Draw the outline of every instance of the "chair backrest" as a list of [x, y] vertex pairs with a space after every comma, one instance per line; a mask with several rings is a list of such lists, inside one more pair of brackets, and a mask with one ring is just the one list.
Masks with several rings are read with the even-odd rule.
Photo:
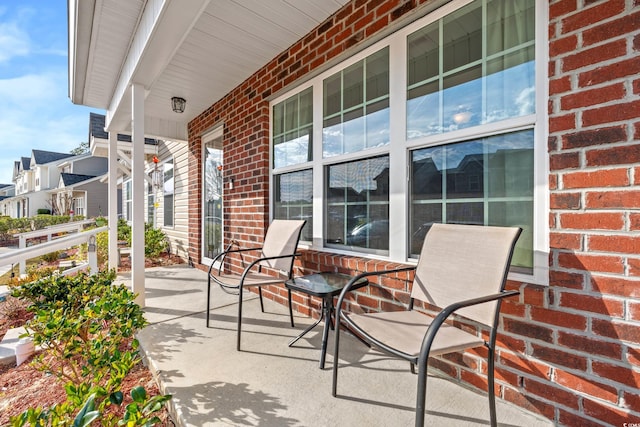
[[[302, 229], [306, 221], [304, 220], [283, 220], [275, 219], [269, 226], [264, 241], [262, 249], [262, 257], [268, 257], [292, 254], [296, 252]], [[290, 273], [293, 267], [294, 257], [288, 257], [259, 262], [263, 266]]]
[[[519, 227], [498, 227], [451, 224], [433, 224], [425, 238], [416, 271], [411, 296], [416, 299], [423, 300], [442, 308], [459, 301], [497, 293], [503, 290], [506, 283], [506, 279], [514, 247], [521, 231]], [[487, 325], [493, 325], [496, 306], [495, 302], [461, 309], [456, 313]]]

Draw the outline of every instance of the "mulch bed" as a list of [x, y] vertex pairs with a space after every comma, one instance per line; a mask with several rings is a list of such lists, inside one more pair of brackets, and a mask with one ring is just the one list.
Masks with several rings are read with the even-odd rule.
[[[39, 371], [32, 366], [29, 360], [17, 367], [13, 364], [0, 366], [0, 426], [8, 425], [11, 417], [22, 413], [29, 408], [46, 407], [66, 401], [66, 396], [62, 382], [52, 375]], [[8, 329], [24, 325], [33, 315], [27, 311], [25, 304], [9, 296], [6, 301], [0, 303], [0, 340]], [[125, 401], [121, 407], [122, 411], [131, 400], [129, 390], [138, 385], [144, 386], [149, 396], [159, 394], [159, 388], [148, 368], [140, 362], [126, 377], [122, 386], [122, 391], [125, 395]], [[163, 266], [183, 263], [184, 261], [178, 257], [166, 254], [155, 260], [147, 260], [146, 267]], [[165, 408], [159, 415], [162, 421], [161, 426], [174, 426]], [[130, 270], [130, 261], [124, 259], [118, 271], [125, 271]], [[99, 420], [92, 424], [100, 425]]]

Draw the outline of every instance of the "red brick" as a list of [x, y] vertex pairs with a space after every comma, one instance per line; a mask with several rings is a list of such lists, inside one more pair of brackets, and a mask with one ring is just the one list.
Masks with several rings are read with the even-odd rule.
[[550, 40], [549, 45], [549, 57], [556, 57], [566, 53], [575, 51], [578, 45], [578, 39], [576, 35], [571, 35], [566, 37], [555, 39]]
[[586, 356], [578, 355], [574, 353], [564, 351], [544, 345], [538, 345], [534, 343], [532, 345], [532, 351], [531, 356], [544, 362], [547, 362], [554, 366], [561, 366], [583, 371], [587, 369], [588, 364]]
[[560, 223], [562, 228], [567, 229], [601, 230], [620, 230], [624, 228], [624, 217], [622, 213], [562, 213], [560, 216]]
[[619, 142], [627, 141], [626, 125], [620, 125], [611, 127], [580, 131], [573, 133], [562, 135], [562, 148], [567, 149], [580, 148], [592, 146], [597, 146]]
[[540, 361], [520, 353], [513, 354], [513, 353], [501, 351], [499, 357], [499, 364], [508, 369], [516, 370], [517, 372], [532, 375], [544, 380], [549, 380], [552, 371], [549, 365], [540, 362]]
[[553, 2], [549, 6], [549, 16], [550, 20], [556, 19], [575, 11], [577, 7], [577, 0], [562, 0], [560, 1]]
[[523, 289], [522, 295], [523, 303], [529, 305], [539, 306], [543, 306], [547, 300], [547, 296], [548, 288], [543, 286], [533, 285], [528, 285]]
[[630, 182], [628, 169], [624, 168], [617, 168], [619, 169], [600, 170], [592, 172], [577, 172], [567, 173], [563, 175], [563, 188], [567, 189], [601, 187], [613, 187], [628, 186]]
[[599, 272], [622, 274], [624, 273], [624, 261], [621, 257], [571, 253], [560, 253], [558, 256], [558, 261], [559, 267], [573, 269], [588, 271], [592, 273]]
[[616, 403], [617, 401], [617, 392], [616, 388], [599, 382], [592, 377], [586, 378], [582, 376], [559, 369], [556, 369], [556, 382], [558, 385], [566, 387], [571, 390], [590, 395], [609, 402]]
[[588, 237], [588, 246], [591, 251], [601, 251], [619, 253], [640, 254], [640, 236], [604, 236], [594, 235]]
[[[524, 394], [522, 390], [516, 390], [506, 387], [503, 392], [503, 396], [506, 401], [511, 402], [529, 411], [543, 416], [549, 419], [553, 419], [555, 412], [555, 406], [551, 403], [536, 398], [528, 393]], [[563, 395], [576, 402], [577, 407], [577, 396], [569, 394], [567, 395]], [[569, 405], [563, 399], [563, 404]]]
[[624, 305], [623, 301], [604, 297], [605, 296], [598, 296], [575, 293], [567, 292], [563, 292], [559, 294], [560, 298], [558, 303], [560, 307], [594, 313], [603, 314], [613, 317], [622, 317], [624, 314]]
[[620, 121], [637, 119], [640, 108], [640, 101], [633, 101], [625, 103], [619, 102], [614, 105], [584, 110], [582, 117], [582, 125], [586, 127], [593, 126]]
[[505, 334], [506, 333], [513, 333], [523, 337], [527, 337], [544, 341], [552, 341], [553, 332], [550, 328], [540, 325], [535, 325], [529, 322], [521, 321], [513, 319], [505, 318], [503, 320]]
[[602, 378], [606, 378], [613, 381], [635, 388], [640, 384], [640, 372], [636, 372], [628, 366], [621, 364], [612, 364], [594, 360], [592, 363], [592, 369], [595, 374]]
[[640, 27], [640, 13], [635, 13], [624, 15], [621, 18], [614, 21], [609, 21], [601, 25], [586, 29], [582, 33], [582, 40], [583, 46], [587, 46], [598, 43], [604, 40], [607, 40], [633, 33], [635, 31]]
[[550, 270], [549, 275], [550, 287], [557, 289], [565, 288], [572, 289], [584, 289], [585, 285], [585, 278], [584, 274], [580, 273], [571, 273], [562, 271]]
[[609, 405], [600, 401], [588, 399], [583, 399], [584, 414], [600, 420], [606, 420], [608, 425], [617, 425], [621, 426], [632, 425], [638, 421], [638, 415], [629, 414], [627, 410], [614, 405]]
[[640, 280], [633, 278], [614, 277], [606, 276], [592, 275], [591, 280], [592, 288], [599, 293], [630, 298], [640, 298]]
[[582, 236], [578, 234], [566, 233], [550, 233], [550, 248], [582, 250]]
[[566, 73], [585, 67], [590, 67], [601, 62], [610, 61], [616, 58], [626, 56], [626, 40], [616, 40], [605, 45], [601, 45], [590, 49], [586, 49], [578, 51], [572, 55], [567, 56], [562, 59], [562, 71]]
[[553, 309], [549, 309], [538, 307], [531, 307], [530, 312], [531, 320], [538, 322], [561, 327], [573, 329], [579, 331], [586, 330], [587, 321], [586, 317], [582, 315], [569, 313]]
[[580, 166], [580, 154], [577, 152], [571, 152], [569, 153], [565, 153], [555, 154], [551, 155], [549, 159], [550, 163], [550, 170], [553, 171], [566, 169], [577, 168]]
[[629, 270], [629, 276], [634, 277], [640, 277], [640, 259], [629, 258], [627, 261], [628, 266]]
[[572, 32], [591, 25], [595, 23], [617, 15], [623, 13], [625, 8], [625, 0], [608, 0], [593, 7], [589, 7], [562, 20], [562, 33], [564, 34]]
[[[586, 207], [591, 209], [596, 208], [617, 208], [621, 209], [640, 208], [640, 191], [627, 191], [615, 190], [613, 191], [592, 191], [586, 193]], [[633, 231], [635, 222], [638, 221], [636, 226], [640, 227], [640, 215], [635, 214], [631, 214], [631, 228]]]
[[608, 319], [604, 320], [602, 319], [594, 318], [592, 321], [592, 329], [595, 334], [601, 336], [632, 343], [640, 343], [640, 326], [636, 323], [624, 322]]
[[549, 83], [549, 93], [552, 95], [568, 92], [572, 90], [571, 83], [571, 78], [568, 76], [562, 76], [562, 77], [550, 80]]
[[569, 114], [565, 114], [560, 116], [554, 115], [549, 118], [549, 132], [554, 133], [568, 130], [576, 128], [576, 116], [574, 112]]
[[560, 101], [561, 110], [566, 110], [579, 109], [599, 104], [603, 104], [612, 101], [624, 98], [626, 91], [624, 84], [621, 82], [606, 86], [588, 90], [575, 91], [562, 97]]
[[557, 425], [566, 426], [593, 427], [601, 427], [604, 425], [600, 422], [594, 421], [590, 419], [583, 417], [581, 413], [577, 413], [568, 411], [563, 408], [558, 408], [558, 414]]
[[591, 355], [598, 355], [617, 360], [621, 359], [623, 352], [621, 343], [604, 341], [591, 336], [582, 335], [561, 331], [559, 331], [557, 341], [559, 346], [566, 348], [569, 351], [579, 351]]

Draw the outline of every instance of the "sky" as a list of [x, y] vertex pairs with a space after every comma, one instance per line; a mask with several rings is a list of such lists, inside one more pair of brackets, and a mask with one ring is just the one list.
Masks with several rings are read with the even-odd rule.
[[88, 140], [89, 114], [92, 110], [104, 115], [104, 111], [71, 104], [68, 94], [67, 0], [0, 0], [0, 184], [11, 184], [14, 162], [23, 157], [30, 157], [33, 149], [67, 153]]

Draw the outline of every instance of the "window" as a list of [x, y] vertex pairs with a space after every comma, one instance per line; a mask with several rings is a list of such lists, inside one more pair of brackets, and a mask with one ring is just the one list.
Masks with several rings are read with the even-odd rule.
[[133, 212], [132, 207], [132, 180], [128, 180], [123, 182], [124, 215], [124, 219], [129, 222], [132, 220], [132, 216]]
[[172, 227], [174, 223], [174, 168], [173, 159], [168, 159], [163, 165], [163, 198], [164, 220], [164, 226]]
[[85, 214], [85, 208], [84, 197], [77, 197], [73, 199], [73, 207], [74, 215], [79, 216], [84, 216]]
[[535, 0], [453, 0], [430, 14], [411, 23], [306, 82], [304, 88], [294, 88], [272, 102], [272, 217], [277, 218], [306, 218], [313, 226], [303, 234], [303, 241], [311, 242], [314, 248], [340, 253], [360, 253], [400, 262], [417, 259], [428, 227], [435, 222], [519, 226], [523, 228], [512, 262], [511, 274], [523, 275], [514, 279], [546, 284], [547, 238], [546, 150], [546, 101], [539, 88], [546, 76], [547, 35], [546, 22], [536, 22]]
[[501, 0], [473, 2], [457, 11], [440, 19], [409, 35], [407, 41], [407, 137], [411, 139], [470, 127], [534, 113], [535, 99], [534, 34], [534, 0], [519, 0], [506, 2]]
[[155, 226], [155, 197], [153, 185], [152, 183], [148, 183], [147, 186], [147, 223], [151, 225], [151, 226]]
[[274, 219], [302, 219], [307, 221], [302, 231], [301, 238], [302, 241], [312, 241], [313, 219], [312, 213], [313, 205], [313, 178], [312, 170], [309, 169], [276, 175], [274, 179]]
[[273, 111], [273, 126], [272, 130], [273, 136], [273, 163], [275, 168], [303, 163], [312, 160], [312, 137], [313, 101], [311, 87], [274, 106]]
[[431, 224], [440, 222], [485, 225], [502, 225], [521, 226], [524, 231], [518, 242], [511, 265], [520, 271], [531, 274], [533, 266], [532, 239], [533, 221], [533, 176], [534, 144], [533, 131], [527, 130], [500, 135], [411, 151], [410, 234], [410, 255], [418, 257], [425, 236]]
[[356, 152], [368, 148], [389, 144], [389, 48], [384, 48], [379, 51], [333, 75], [323, 81], [323, 157], [329, 157], [341, 154]]

